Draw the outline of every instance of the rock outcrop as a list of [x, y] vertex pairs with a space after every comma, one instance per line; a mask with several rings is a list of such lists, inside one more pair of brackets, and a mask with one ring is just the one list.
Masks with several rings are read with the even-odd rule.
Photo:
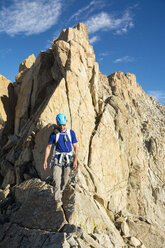
[[0, 143], [2, 147], [5, 143], [7, 139], [7, 135], [13, 132], [14, 124], [14, 113], [15, 103], [14, 88], [12, 82], [7, 79], [4, 76], [0, 75], [0, 138], [1, 142]]
[[15, 79], [17, 83], [21, 83], [23, 79], [25, 76], [25, 75], [32, 66], [33, 65], [35, 61], [35, 57], [33, 53], [32, 55], [31, 55], [20, 64], [19, 68], [19, 72], [15, 77]]
[[8, 92], [8, 86], [9, 86], [11, 82], [4, 77], [5, 76], [0, 75], [0, 100], [1, 98], [0, 105], [0, 112], [1, 114], [0, 119], [1, 121], [0, 126], [1, 124], [0, 128], [2, 131], [2, 129], [5, 124], [4, 124], [7, 120], [7, 114], [5, 108], [3, 99], [6, 98], [8, 98], [9, 93]]
[[[0, 218], [1, 226], [0, 247], [8, 247], [12, 243], [13, 247], [61, 247], [133, 247], [162, 248], [165, 242], [164, 237], [165, 210], [164, 206], [165, 192], [164, 172], [165, 152], [165, 107], [144, 92], [136, 80], [136, 75], [129, 73], [116, 72], [107, 77], [100, 73], [98, 64], [95, 60], [93, 48], [89, 43], [87, 27], [81, 23], [74, 27], [63, 30], [58, 38], [53, 41], [52, 48], [40, 53], [36, 59], [32, 55], [20, 65], [20, 73], [16, 77], [17, 83], [13, 84], [16, 102], [14, 124], [14, 129], [8, 132], [9, 137], [7, 142], [1, 146], [1, 159], [0, 163], [1, 183], [0, 200], [1, 214]], [[54, 127], [56, 116], [60, 111], [68, 116], [68, 127], [73, 129], [77, 135], [79, 150], [78, 158], [79, 166], [77, 171], [72, 171], [70, 181], [63, 195], [63, 206], [60, 212], [56, 212], [54, 207], [53, 188], [51, 181], [51, 170], [43, 171], [43, 160], [48, 138]]]

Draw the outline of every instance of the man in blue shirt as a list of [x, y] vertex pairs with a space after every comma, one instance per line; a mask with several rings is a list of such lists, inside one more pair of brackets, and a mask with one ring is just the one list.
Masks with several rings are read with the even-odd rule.
[[[47, 168], [47, 160], [50, 154], [51, 149], [53, 144], [54, 144], [54, 148], [53, 155], [50, 165], [53, 169], [53, 179], [55, 183], [55, 200], [57, 204], [56, 209], [60, 210], [62, 204], [61, 201], [62, 193], [68, 183], [71, 167], [72, 165], [75, 170], [77, 167], [77, 139], [74, 131], [66, 128], [67, 118], [65, 114], [58, 114], [56, 118], [57, 124], [59, 126], [60, 132], [56, 133], [52, 133], [49, 138], [48, 144], [46, 148], [44, 162], [43, 166], [45, 171]], [[62, 174], [63, 176], [63, 184], [61, 187], [62, 179]], [[73, 157], [72, 149], [73, 145], [74, 155]]]

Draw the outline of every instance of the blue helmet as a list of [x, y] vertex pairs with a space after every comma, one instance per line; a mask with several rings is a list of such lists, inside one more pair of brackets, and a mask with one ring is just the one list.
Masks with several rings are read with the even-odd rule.
[[67, 120], [67, 118], [65, 114], [61, 113], [57, 115], [56, 118], [57, 124], [62, 125], [62, 124], [66, 124]]

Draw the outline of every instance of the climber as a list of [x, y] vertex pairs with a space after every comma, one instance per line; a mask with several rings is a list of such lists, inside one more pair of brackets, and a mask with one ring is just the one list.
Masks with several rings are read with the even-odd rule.
[[[56, 133], [52, 133], [49, 138], [48, 144], [46, 148], [44, 162], [43, 166], [45, 171], [47, 168], [47, 160], [50, 154], [51, 149], [53, 143], [54, 145], [53, 155], [49, 166], [54, 169], [53, 170], [53, 178], [55, 185], [55, 194], [56, 208], [58, 212], [61, 208], [62, 204], [61, 200], [62, 196], [62, 192], [63, 192], [68, 182], [71, 169], [71, 167], [76, 170], [77, 166], [77, 139], [74, 131], [66, 128], [67, 118], [65, 114], [61, 113], [57, 115], [56, 120], [57, 124], [59, 128], [59, 132], [55, 134]], [[72, 147], [73, 145], [74, 155], [72, 153]], [[63, 181], [63, 185], [61, 185], [62, 183]]]

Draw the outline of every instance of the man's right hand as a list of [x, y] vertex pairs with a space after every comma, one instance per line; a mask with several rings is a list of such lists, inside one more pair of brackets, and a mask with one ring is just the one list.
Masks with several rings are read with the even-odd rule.
[[44, 161], [43, 168], [44, 168], [44, 172], [47, 168], [47, 161]]
[[44, 172], [47, 168], [47, 160], [49, 156], [52, 145], [53, 144], [48, 144], [50, 145], [47, 145], [45, 153], [44, 162], [43, 166], [44, 170]]

